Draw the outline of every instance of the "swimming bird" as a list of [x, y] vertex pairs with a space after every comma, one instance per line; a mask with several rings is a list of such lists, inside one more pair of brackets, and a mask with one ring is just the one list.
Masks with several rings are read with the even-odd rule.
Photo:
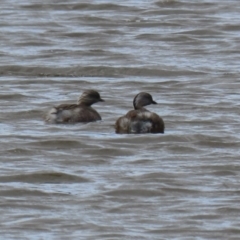
[[135, 97], [133, 101], [134, 110], [130, 110], [127, 114], [121, 117], [116, 121], [115, 125], [115, 129], [116, 133], [164, 133], [164, 129], [165, 127], [163, 119], [160, 116], [153, 112], [151, 112], [143, 107], [152, 104], [157, 104], [149, 93], [145, 92], [139, 92]]
[[100, 96], [100, 95], [97, 91], [93, 90], [88, 90], [83, 92], [78, 101], [77, 104], [62, 104], [56, 107], [54, 107], [47, 113], [46, 118], [46, 122], [51, 123], [71, 123], [84, 122], [82, 123], [97, 121], [97, 120], [101, 120], [101, 116], [100, 115], [95, 109], [90, 106], [93, 104], [99, 102], [104, 102], [104, 101]]

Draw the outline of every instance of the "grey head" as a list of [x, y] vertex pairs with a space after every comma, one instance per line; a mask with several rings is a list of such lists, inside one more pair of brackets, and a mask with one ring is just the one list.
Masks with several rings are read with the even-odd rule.
[[157, 104], [153, 99], [151, 95], [152, 94], [150, 94], [146, 92], [140, 92], [140, 93], [136, 95], [133, 101], [133, 105], [135, 110], [138, 109], [140, 109], [145, 106], [152, 104]]
[[88, 91], [84, 91], [80, 97], [78, 101], [78, 104], [81, 105], [90, 106], [95, 103], [100, 102], [104, 102], [104, 100], [103, 100], [98, 92], [94, 90], [86, 90]]

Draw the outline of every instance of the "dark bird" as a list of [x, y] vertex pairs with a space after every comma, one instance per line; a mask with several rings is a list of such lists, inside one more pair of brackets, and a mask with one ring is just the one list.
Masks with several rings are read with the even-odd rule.
[[144, 92], [140, 92], [140, 93], [136, 95], [133, 101], [134, 110], [130, 110], [127, 114], [121, 117], [116, 121], [115, 126], [116, 133], [164, 133], [164, 129], [165, 127], [163, 119], [160, 116], [153, 112], [151, 112], [143, 107], [152, 104], [157, 104], [149, 93]]

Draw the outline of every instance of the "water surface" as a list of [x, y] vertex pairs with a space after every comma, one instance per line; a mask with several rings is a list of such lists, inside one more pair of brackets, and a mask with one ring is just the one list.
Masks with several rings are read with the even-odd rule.
[[[240, 6], [239, 1], [217, 1], [213, 0], [197, 1], [184, 0], [140, 1], [129, 0], [122, 3], [104, 0], [86, 1], [62, 1], [10, 0], [2, 0], [1, 5], [0, 42], [0, 135], [1, 169], [0, 174], [1, 238], [6, 239], [199, 239], [221, 239], [238, 240], [240, 235], [240, 186], [239, 92]], [[147, 107], [162, 116], [166, 125], [166, 133], [162, 135], [118, 135], [113, 131], [116, 119], [131, 109], [134, 96], [141, 91], [149, 92], [159, 104]], [[62, 103], [75, 102], [85, 89], [97, 89], [105, 102], [94, 105], [104, 121], [86, 124], [60, 125], [45, 124], [43, 120], [44, 113], [52, 106]]]

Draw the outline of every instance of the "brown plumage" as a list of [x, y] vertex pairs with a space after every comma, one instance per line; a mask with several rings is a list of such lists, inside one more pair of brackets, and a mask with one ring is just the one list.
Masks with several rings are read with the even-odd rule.
[[105, 100], [101, 99], [100, 95], [97, 91], [93, 90], [88, 90], [84, 92], [83, 93], [80, 97], [77, 104], [62, 104], [56, 107], [54, 107], [47, 113], [46, 118], [46, 122], [53, 123], [65, 123], [90, 122], [94, 121], [101, 120], [101, 116], [99, 114], [95, 109], [90, 106], [93, 104], [98, 102], [102, 102]]
[[151, 112], [143, 107], [152, 104], [157, 104], [152, 98], [151, 94], [144, 92], [140, 92], [142, 93], [137, 94], [134, 99], [133, 102], [134, 110], [129, 111], [127, 114], [121, 117], [116, 121], [115, 126], [116, 133], [164, 133], [164, 128], [165, 128], [163, 119], [155, 113]]

